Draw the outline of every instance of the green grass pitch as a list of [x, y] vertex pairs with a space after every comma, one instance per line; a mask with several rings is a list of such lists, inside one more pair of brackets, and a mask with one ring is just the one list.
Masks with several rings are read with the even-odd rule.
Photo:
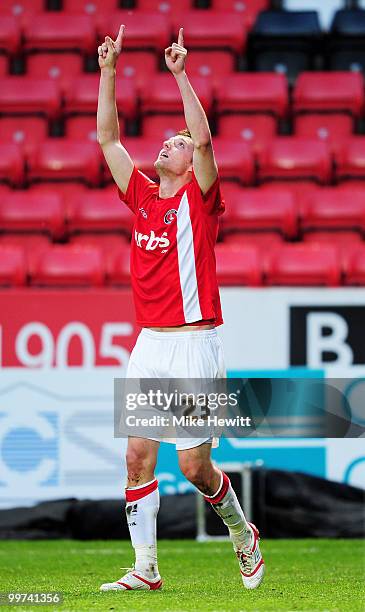
[[213, 612], [266, 611], [293, 611], [360, 612], [365, 610], [365, 592], [364, 587], [365, 553], [364, 543], [359, 540], [338, 540], [308, 539], [304, 540], [265, 540], [261, 546], [267, 568], [265, 580], [258, 590], [246, 591], [242, 585], [237, 564], [229, 541], [216, 541], [201, 543], [183, 540], [159, 542], [159, 564], [164, 583], [164, 590], [155, 592], [99, 592], [99, 585], [103, 582], [119, 579], [123, 572], [120, 567], [129, 565], [133, 557], [130, 542], [122, 541], [0, 541], [0, 591], [40, 592], [63, 591], [64, 603], [57, 606], [1, 606], [1, 610], [61, 610], [90, 611], [95, 610], [160, 611], [209, 611]]

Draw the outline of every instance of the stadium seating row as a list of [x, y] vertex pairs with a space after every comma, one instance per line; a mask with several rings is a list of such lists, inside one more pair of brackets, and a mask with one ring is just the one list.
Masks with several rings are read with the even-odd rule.
[[82, 53], [90, 54], [95, 52], [96, 41], [108, 32], [112, 35], [117, 33], [121, 23], [125, 23], [128, 33], [125, 39], [125, 49], [151, 49], [160, 53], [170, 44], [172, 37], [176, 37], [183, 18], [189, 42], [189, 48], [204, 47], [226, 47], [237, 53], [242, 53], [246, 45], [248, 27], [252, 27], [252, 19], [245, 21], [245, 13], [240, 13], [239, 19], [236, 12], [218, 11], [184, 10], [183, 3], [175, 3], [179, 10], [174, 10], [167, 14], [150, 10], [137, 12], [125, 10], [114, 11], [105, 9], [100, 12], [85, 14], [76, 14], [64, 12], [42, 12], [28, 16], [24, 14], [22, 20], [12, 16], [2, 16], [0, 22], [0, 47], [4, 52], [13, 54], [23, 50], [27, 52], [45, 50], [77, 50]]
[[[254, 154], [260, 154], [278, 133], [278, 123], [275, 118], [268, 115], [252, 114], [228, 114], [220, 117], [215, 122], [217, 137], [232, 140], [242, 140], [250, 145]], [[318, 139], [327, 143], [333, 155], [343, 147], [344, 142], [350, 138], [354, 132], [354, 121], [350, 116], [343, 114], [309, 114], [296, 116], [293, 123], [294, 134], [303, 138]], [[26, 157], [32, 156], [37, 145], [47, 139], [49, 131], [49, 123], [45, 118], [25, 117], [8, 117], [0, 119], [0, 144], [10, 143], [19, 144]], [[147, 140], [155, 140], [158, 148], [162, 141], [176, 134], [185, 124], [185, 120], [182, 114], [168, 115], [148, 115], [144, 117], [141, 123], [142, 136]], [[65, 136], [71, 140], [96, 142], [97, 138], [95, 116], [78, 116], [68, 116], [63, 125]], [[122, 140], [126, 137], [126, 128], [130, 125], [120, 116], [119, 121]]]
[[[221, 286], [244, 285], [254, 286], [267, 285], [336, 286], [342, 283], [346, 285], [365, 284], [365, 245], [354, 245], [343, 257], [344, 252], [330, 244], [322, 243], [276, 246], [263, 258], [259, 250], [253, 246], [242, 244], [226, 244], [222, 243], [217, 245], [216, 252], [218, 281]], [[44, 287], [62, 287], [116, 285], [129, 285], [130, 280], [129, 261], [129, 244], [119, 245], [107, 258], [103, 249], [90, 245], [58, 245], [40, 250], [29, 258], [29, 252], [17, 245], [4, 245], [0, 243], [0, 286], [23, 286], [27, 284]]]
[[[289, 189], [281, 184], [279, 186], [258, 188], [241, 188], [236, 183], [227, 183], [222, 184], [222, 193], [226, 203], [226, 211], [221, 220], [220, 225], [221, 235], [235, 240], [236, 232], [276, 232], [289, 239], [294, 239], [313, 231], [334, 230], [345, 230], [365, 234], [365, 207], [364, 190], [346, 184], [342, 187], [319, 188], [312, 186], [298, 197]], [[25, 191], [0, 190], [0, 227], [3, 232], [36, 232], [45, 234], [58, 241], [80, 232], [123, 232], [127, 237], [132, 233], [133, 216], [127, 207], [121, 204], [114, 186], [102, 189], [86, 189], [80, 185], [68, 186], [67, 192], [62, 193], [46, 184], [37, 186]]]
[[226, 2], [218, 0], [211, 10], [191, 10], [191, 4], [185, 0], [178, 3], [147, 2], [137, 5], [136, 10], [115, 10], [115, 3], [100, 1], [82, 3], [65, 0], [65, 11], [32, 13], [31, 6], [22, 11], [22, 5], [5, 6], [5, 13], [0, 20], [0, 51], [12, 55], [48, 50], [74, 50], [87, 55], [94, 55], [97, 42], [103, 39], [106, 33], [115, 35], [121, 22], [126, 24], [128, 32], [124, 45], [126, 49], [150, 49], [160, 54], [176, 35], [179, 27], [184, 24], [189, 50], [199, 48], [218, 49], [227, 48], [239, 58], [245, 56], [250, 68], [257, 71], [274, 71], [285, 72], [292, 83], [300, 71], [318, 69], [318, 64], [332, 69], [363, 70], [365, 66], [365, 10], [337, 10], [328, 36], [324, 36], [317, 11], [262, 11], [268, 5], [262, 1]]
[[[353, 178], [364, 179], [365, 136], [355, 136], [345, 140], [335, 153], [334, 160], [327, 142], [297, 137], [278, 137], [269, 141], [267, 145], [258, 155], [256, 161], [249, 144], [238, 140], [215, 138], [214, 143], [215, 152], [222, 179], [237, 179], [243, 184], [249, 185], [274, 180], [301, 180], [315, 181], [322, 184]], [[0, 180], [14, 186], [20, 186], [38, 181], [60, 180], [73, 181], [81, 181], [92, 186], [101, 186], [112, 177], [102, 157], [101, 150], [97, 143], [78, 141], [66, 138], [52, 138], [44, 141], [35, 148], [25, 161], [21, 146], [14, 144], [0, 144]], [[155, 139], [124, 138], [123, 142], [136, 164], [142, 171], [151, 176], [155, 175], [153, 164], [161, 147], [161, 143]]]
[[[234, 12], [238, 13], [247, 25], [253, 25], [256, 17], [260, 11], [268, 8], [270, 4], [269, 0], [247, 0], [243, 1], [231, 0], [211, 0], [211, 3], [206, 2], [207, 8], [214, 10]], [[58, 4], [64, 13], [75, 14], [97, 15], [104, 12], [109, 13], [117, 10], [123, 7], [123, 3], [119, 0], [64, 0]], [[178, 3], [171, 0], [137, 0], [133, 5], [133, 10], [138, 11], [151, 11], [167, 15], [178, 12], [179, 13], [185, 12], [195, 8], [195, 4], [193, 0], [179, 0]], [[26, 21], [36, 13], [44, 11], [47, 7], [44, 0], [3, 0], [0, 6], [0, 14], [16, 17]], [[131, 1], [128, 6], [132, 6]]]
[[[360, 73], [340, 72], [302, 73], [299, 77], [290, 103], [287, 80], [284, 75], [273, 73], [230, 73], [231, 66], [225, 60], [227, 56], [218, 52], [209, 59], [198, 53], [193, 56], [188, 68], [192, 83], [206, 112], [220, 115], [226, 113], [266, 113], [278, 118], [285, 118], [289, 113], [347, 113], [356, 118], [363, 115], [365, 106], [365, 95], [364, 78]], [[81, 74], [78, 58], [68, 56], [55, 58], [45, 54], [41, 58], [33, 57], [29, 65], [29, 76], [3, 76], [0, 80], [0, 114], [39, 114], [53, 118], [74, 113], [96, 113], [100, 75], [96, 74]], [[122, 66], [123, 77], [117, 79], [116, 93], [118, 108], [121, 115], [128, 118], [149, 113], [177, 113], [182, 111], [181, 98], [176, 84], [169, 73], [153, 72], [149, 55], [137, 53]], [[213, 68], [216, 62], [219, 68]]]

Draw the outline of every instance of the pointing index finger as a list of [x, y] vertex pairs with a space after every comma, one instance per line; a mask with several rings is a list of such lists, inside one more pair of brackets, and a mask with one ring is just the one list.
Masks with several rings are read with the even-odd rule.
[[184, 45], [183, 29], [182, 26], [179, 30], [178, 39], [178, 44], [183, 47]]
[[124, 36], [125, 26], [123, 23], [120, 27], [116, 41], [115, 41], [118, 46], [121, 46], [122, 44], [123, 38]]

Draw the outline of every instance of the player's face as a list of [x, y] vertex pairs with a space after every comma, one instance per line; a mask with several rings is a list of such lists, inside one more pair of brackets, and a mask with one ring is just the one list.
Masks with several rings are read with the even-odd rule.
[[184, 136], [175, 136], [163, 142], [163, 146], [154, 165], [157, 171], [168, 172], [178, 175], [185, 174], [188, 170], [192, 169], [193, 145], [192, 139]]

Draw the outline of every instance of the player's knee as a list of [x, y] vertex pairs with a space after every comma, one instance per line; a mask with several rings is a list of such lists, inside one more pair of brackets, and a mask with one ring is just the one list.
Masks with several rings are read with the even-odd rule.
[[205, 461], [197, 459], [189, 459], [180, 463], [180, 467], [185, 477], [200, 490], [204, 491], [208, 480], [211, 467], [210, 462]]
[[141, 479], [150, 474], [154, 470], [154, 466], [152, 460], [148, 455], [144, 448], [129, 448], [127, 452], [126, 459], [128, 478], [128, 480], [134, 483], [138, 483]]

